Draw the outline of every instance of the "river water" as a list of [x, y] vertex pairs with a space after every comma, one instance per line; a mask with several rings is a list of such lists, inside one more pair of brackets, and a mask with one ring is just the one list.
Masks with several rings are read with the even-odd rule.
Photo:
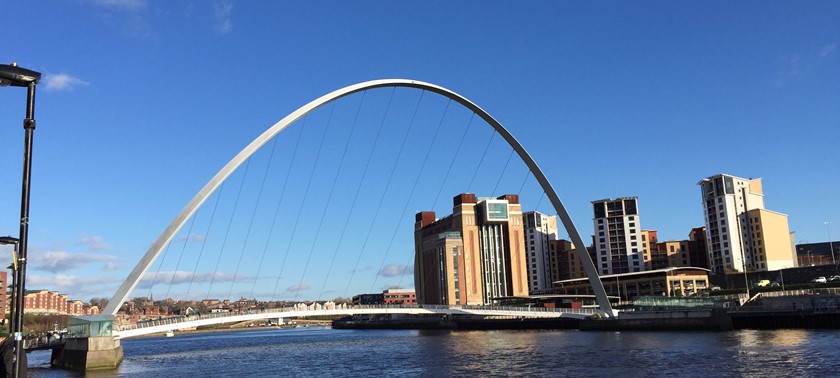
[[728, 332], [586, 332], [570, 330], [548, 331], [427, 331], [405, 330], [334, 330], [330, 328], [310, 327], [176, 335], [170, 338], [156, 337], [121, 340], [126, 357], [119, 369], [105, 372], [79, 373], [49, 368], [49, 351], [34, 352], [29, 355], [30, 377], [298, 377], [400, 377], [585, 376], [638, 377], [661, 376], [827, 377], [840, 376], [840, 330], [747, 330]]

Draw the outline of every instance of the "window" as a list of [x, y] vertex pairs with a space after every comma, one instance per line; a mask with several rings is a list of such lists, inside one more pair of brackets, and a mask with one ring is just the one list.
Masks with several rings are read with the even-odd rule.
[[629, 223], [629, 227], [635, 227], [635, 223], [634, 222], [630, 222], [632, 223]]
[[631, 240], [635, 240], [637, 239], [636, 235], [631, 235]]

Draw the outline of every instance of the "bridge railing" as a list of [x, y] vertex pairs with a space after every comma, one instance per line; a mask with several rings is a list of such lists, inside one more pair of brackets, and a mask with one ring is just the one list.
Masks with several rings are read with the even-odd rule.
[[353, 305], [344, 307], [326, 308], [292, 307], [252, 309], [220, 312], [213, 312], [196, 315], [178, 315], [154, 320], [138, 321], [140, 322], [119, 325], [119, 330], [128, 330], [182, 323], [186, 322], [254, 314], [281, 313], [306, 312], [312, 312], [311, 316], [316, 316], [319, 312], [324, 313], [343, 311], [380, 309], [390, 309], [397, 310], [404, 309], [427, 310], [442, 313], [462, 310], [466, 313], [473, 311], [487, 311], [520, 316], [524, 313], [572, 313], [584, 315], [590, 315], [595, 313], [598, 309], [585, 308], [581, 309], [561, 308], [529, 307], [520, 307], [485, 305], [457, 305], [453, 306], [443, 305]]

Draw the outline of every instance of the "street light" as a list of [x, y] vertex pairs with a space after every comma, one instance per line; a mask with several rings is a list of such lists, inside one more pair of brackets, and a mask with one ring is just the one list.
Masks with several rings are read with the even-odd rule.
[[25, 133], [24, 138], [24, 157], [22, 179], [21, 210], [17, 268], [15, 273], [17, 286], [15, 293], [15, 316], [12, 321], [15, 331], [16, 358], [13, 367], [13, 377], [21, 376], [22, 366], [25, 362], [24, 358], [22, 333], [23, 327], [23, 298], [25, 294], [25, 277], [28, 240], [29, 210], [31, 177], [32, 143], [34, 131], [36, 124], [34, 117], [35, 88], [42, 75], [38, 72], [18, 67], [14, 62], [10, 65], [0, 65], [0, 86], [27, 87], [26, 113], [23, 124]]
[[826, 225], [828, 236], [829, 242], [829, 246], [831, 254], [832, 260], [832, 264], [836, 264], [835, 259], [834, 253], [833, 244], [830, 231], [831, 221], [827, 221], [823, 223]]

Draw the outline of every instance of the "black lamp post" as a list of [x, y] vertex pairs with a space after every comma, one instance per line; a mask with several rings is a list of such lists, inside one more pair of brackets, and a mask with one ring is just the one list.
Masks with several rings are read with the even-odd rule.
[[25, 376], [25, 366], [21, 367], [24, 357], [22, 331], [23, 331], [23, 301], [25, 293], [25, 278], [27, 251], [31, 173], [32, 147], [32, 139], [36, 123], [34, 117], [35, 88], [42, 75], [38, 72], [18, 67], [14, 62], [10, 65], [0, 65], [0, 86], [6, 86], [27, 87], [26, 115], [23, 124], [25, 133], [24, 142], [24, 156], [22, 180], [21, 210], [17, 268], [15, 272], [17, 285], [15, 293], [15, 315], [11, 321], [15, 331], [15, 351], [16, 355], [13, 372], [14, 377]]

